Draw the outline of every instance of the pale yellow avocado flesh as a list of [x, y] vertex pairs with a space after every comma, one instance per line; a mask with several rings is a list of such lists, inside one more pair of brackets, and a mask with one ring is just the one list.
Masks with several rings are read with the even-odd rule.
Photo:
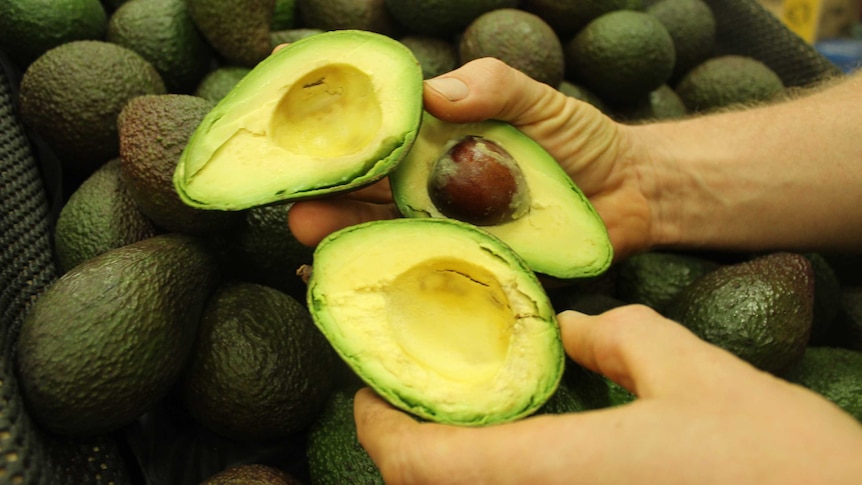
[[256, 66], [209, 114], [189, 141], [175, 175], [178, 191], [187, 203], [205, 208], [240, 209], [273, 201], [311, 196], [334, 187], [360, 185], [381, 177], [392, 161], [400, 158], [412, 143], [418, 127], [421, 110], [421, 71], [412, 55], [398, 42], [370, 32], [334, 31], [304, 39], [279, 50]]
[[398, 220], [377, 222], [373, 229], [347, 230], [319, 246], [309, 287], [309, 304], [318, 325], [345, 361], [384, 397], [397, 406], [432, 421], [479, 425], [515, 419], [536, 410], [555, 390], [562, 370], [563, 351], [553, 309], [534, 274], [510, 252], [472, 226], [449, 220]]
[[426, 113], [418, 136], [407, 157], [390, 177], [396, 201], [403, 214], [410, 217], [446, 217], [432, 202], [427, 186], [428, 176], [434, 163], [452, 142], [468, 135], [480, 136], [492, 140], [511, 154], [518, 163], [530, 193], [529, 206], [520, 217], [511, 222], [481, 227], [507, 243], [529, 263], [533, 269], [546, 275], [562, 278], [594, 276], [606, 270], [611, 261], [613, 253], [606, 227], [592, 206], [552, 157], [533, 141], [510, 125], [494, 121], [458, 124], [445, 122]]

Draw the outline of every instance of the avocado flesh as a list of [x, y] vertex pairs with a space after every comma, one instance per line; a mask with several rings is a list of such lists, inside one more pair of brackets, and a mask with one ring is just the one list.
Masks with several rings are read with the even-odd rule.
[[175, 173], [175, 186], [185, 202], [195, 207], [224, 210], [239, 210], [280, 201], [302, 199], [358, 188], [382, 178], [403, 156], [414, 140], [421, 117], [422, 69], [409, 49], [393, 39], [370, 32], [343, 30], [308, 37], [279, 50], [252, 69], [219, 103], [202, 122], [190, 139]]
[[316, 323], [339, 354], [364, 381], [395, 406], [428, 420], [465, 425], [482, 425], [516, 419], [534, 412], [554, 393], [562, 373], [564, 354], [554, 311], [541, 285], [525, 263], [499, 240], [472, 225], [449, 219], [399, 219], [359, 224], [332, 234], [317, 247], [307, 300]]
[[421, 217], [441, 218], [446, 217], [434, 204], [428, 192], [427, 182], [435, 162], [452, 141], [470, 135], [478, 136], [494, 141], [511, 154], [520, 167], [530, 194], [530, 204], [527, 213], [511, 222], [481, 227], [503, 240], [525, 259], [534, 271], [555, 277], [565, 279], [595, 276], [604, 272], [612, 262], [613, 251], [605, 225], [589, 201], [554, 159], [541, 146], [511, 125], [493, 120], [476, 123], [451, 123], [436, 118], [425, 111], [419, 134], [409, 154], [390, 177], [395, 202], [403, 216], [414, 218]]

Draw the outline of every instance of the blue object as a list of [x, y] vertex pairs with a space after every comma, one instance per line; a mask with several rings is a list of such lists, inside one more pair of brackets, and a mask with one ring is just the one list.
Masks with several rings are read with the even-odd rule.
[[844, 73], [849, 73], [854, 71], [862, 66], [862, 39], [846, 38], [841, 38], [837, 39], [828, 39], [815, 42], [814, 48], [826, 58], [838, 66]]

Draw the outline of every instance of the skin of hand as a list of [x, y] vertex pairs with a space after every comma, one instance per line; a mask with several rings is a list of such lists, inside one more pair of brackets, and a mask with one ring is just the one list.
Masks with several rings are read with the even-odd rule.
[[635, 305], [618, 308], [594, 317], [567, 311], [559, 315], [566, 352], [580, 365], [604, 374], [639, 396], [634, 402], [613, 408], [560, 415], [539, 415], [514, 422], [478, 428], [461, 427], [417, 421], [387, 404], [366, 387], [355, 396], [354, 411], [359, 440], [375, 462], [387, 484], [509, 484], [540, 483], [544, 485], [661, 483], [666, 484], [772, 484], [803, 483], [840, 484], [862, 483], [862, 424], [820, 396], [756, 369], [723, 350], [702, 341], [681, 326], [644, 307]]
[[[639, 173], [644, 166], [633, 157], [623, 156], [628, 141], [620, 126], [591, 105], [567, 96], [548, 85], [536, 81], [496, 59], [484, 58], [472, 61], [449, 73], [425, 82], [424, 107], [434, 116], [451, 122], [467, 122], [495, 119], [507, 121], [541, 144], [561, 165], [590, 199], [607, 226], [617, 259], [651, 245], [650, 201], [645, 196], [640, 185], [645, 178]], [[388, 185], [386, 181], [339, 198], [295, 203], [288, 215], [290, 228], [299, 241], [312, 246], [334, 230], [364, 221], [398, 217], [398, 213], [391, 201]]]

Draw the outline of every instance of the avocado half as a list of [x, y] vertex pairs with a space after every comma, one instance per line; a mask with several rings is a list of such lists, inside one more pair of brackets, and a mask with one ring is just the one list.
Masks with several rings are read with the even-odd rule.
[[564, 369], [565, 355], [554, 310], [537, 277], [516, 253], [494, 236], [470, 224], [450, 219], [398, 219], [361, 223], [330, 234], [315, 250], [313, 270], [308, 282], [307, 303], [317, 325], [343, 360], [376, 392], [394, 406], [429, 421], [476, 426], [515, 420], [533, 413], [556, 391]]
[[490, 141], [510, 155], [520, 171], [524, 187], [523, 206], [511, 220], [480, 226], [485, 230], [501, 239], [523, 257], [534, 271], [557, 278], [570, 279], [596, 276], [608, 270], [613, 258], [613, 250], [606, 227], [589, 200], [549, 153], [536, 142], [512, 125], [502, 121], [490, 120], [474, 123], [454, 123], [441, 120], [425, 112], [419, 133], [410, 152], [390, 176], [393, 197], [402, 216], [413, 218], [449, 218], [434, 201], [429, 187], [433, 179], [434, 166], [456, 143], [469, 137]]
[[317, 197], [356, 189], [381, 179], [403, 158], [416, 137], [422, 114], [422, 69], [412, 52], [400, 42], [381, 34], [357, 30], [338, 30], [307, 37], [278, 50], [254, 67], [205, 117], [187, 143], [174, 174], [174, 184], [185, 204], [204, 209], [239, 210], [276, 202]]

